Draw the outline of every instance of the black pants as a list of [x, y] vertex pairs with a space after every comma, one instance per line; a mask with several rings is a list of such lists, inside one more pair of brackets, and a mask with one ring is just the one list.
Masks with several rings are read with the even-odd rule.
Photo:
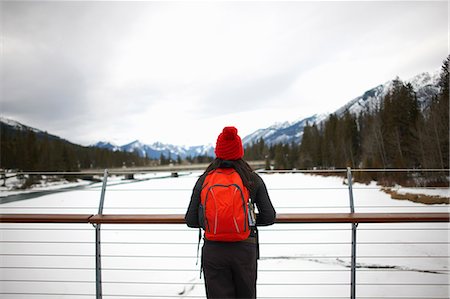
[[256, 298], [257, 262], [257, 245], [252, 243], [244, 242], [217, 242], [205, 241], [202, 251], [202, 261], [206, 290], [207, 298]]

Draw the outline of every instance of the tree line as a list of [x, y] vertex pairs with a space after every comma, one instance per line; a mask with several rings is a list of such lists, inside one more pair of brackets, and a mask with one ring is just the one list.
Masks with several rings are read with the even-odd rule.
[[132, 153], [116, 151], [116, 152], [95, 147], [86, 147], [74, 144], [49, 134], [40, 132], [36, 132], [30, 129], [26, 130], [18, 130], [1, 123], [0, 131], [1, 135], [0, 142], [0, 168], [9, 169], [15, 169], [25, 171], [77, 171], [82, 169], [140, 166], [148, 165], [150, 159], [139, 157], [138, 153]]
[[394, 80], [392, 87], [379, 106], [356, 115], [346, 112], [342, 117], [332, 113], [322, 124], [308, 124], [304, 129], [301, 143], [266, 145], [262, 139], [245, 149], [246, 158], [273, 161], [274, 168], [278, 169], [341, 168], [349, 167], [356, 168], [426, 168], [449, 169], [449, 164], [449, 56], [444, 62], [441, 70], [439, 82], [439, 93], [426, 101], [428, 106], [420, 109], [416, 94], [411, 84], [403, 82], [399, 79]]

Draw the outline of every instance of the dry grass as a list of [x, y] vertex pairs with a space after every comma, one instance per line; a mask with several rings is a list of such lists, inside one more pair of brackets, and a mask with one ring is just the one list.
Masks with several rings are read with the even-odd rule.
[[429, 205], [438, 204], [448, 204], [450, 203], [450, 199], [449, 197], [445, 197], [430, 195], [420, 194], [404, 193], [406, 194], [400, 193], [397, 192], [397, 191], [390, 188], [382, 188], [383, 191], [391, 196], [392, 199], [403, 200], [408, 200], [414, 202], [421, 203]]

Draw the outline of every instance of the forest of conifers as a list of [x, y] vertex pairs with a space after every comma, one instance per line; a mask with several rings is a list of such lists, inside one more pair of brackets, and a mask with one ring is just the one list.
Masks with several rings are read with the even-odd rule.
[[372, 111], [366, 111], [357, 116], [347, 113], [339, 117], [332, 113], [321, 125], [309, 124], [305, 127], [301, 144], [279, 144], [271, 146], [265, 145], [263, 139], [246, 149], [246, 158], [250, 160], [255, 159], [269, 159], [274, 161], [274, 168], [278, 169], [343, 168], [347, 167], [358, 168], [428, 168], [449, 169], [449, 57], [444, 62], [441, 70], [439, 84], [440, 93], [427, 100], [428, 106], [424, 109], [420, 109], [415, 92], [410, 84], [398, 80], [394, 81], [392, 88], [378, 107]]
[[25, 171], [76, 171], [81, 169], [98, 168], [106, 168], [128, 166], [142, 166], [147, 164], [149, 160], [139, 157], [136, 153], [118, 152], [114, 152], [106, 149], [102, 149], [95, 147], [84, 147], [45, 133], [38, 133], [32, 130], [14, 130], [1, 123], [1, 146], [0, 151], [1, 161], [0, 168], [9, 169], [15, 169]]

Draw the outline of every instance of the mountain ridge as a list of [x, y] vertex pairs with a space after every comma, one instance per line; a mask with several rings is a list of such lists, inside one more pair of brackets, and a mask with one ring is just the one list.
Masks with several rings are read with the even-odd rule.
[[[266, 144], [272, 145], [278, 143], [289, 143], [293, 142], [300, 143], [306, 123], [314, 123], [319, 124], [327, 119], [329, 115], [318, 114], [291, 123], [287, 128], [276, 128], [276, 124], [263, 129], [259, 129], [243, 138], [243, 141], [246, 146], [257, 143], [262, 138]], [[333, 113], [339, 117], [344, 115], [347, 111], [358, 116], [361, 112], [375, 109], [381, 102], [384, 97], [390, 90], [394, 81], [401, 80], [397, 77], [384, 83], [367, 90], [361, 95], [351, 100], [339, 108]], [[433, 72], [423, 72], [404, 82], [411, 84], [416, 94], [421, 109], [427, 109], [431, 96], [437, 94], [439, 90], [438, 83], [440, 75], [438, 70]]]
[[[155, 142], [151, 144], [146, 144], [138, 140], [135, 140], [123, 145], [118, 145], [108, 141], [100, 141], [90, 146], [106, 149], [113, 151], [136, 152], [139, 156], [154, 159], [158, 159], [163, 155], [167, 158], [173, 159], [202, 156], [215, 157], [213, 144], [191, 146], [167, 144], [160, 142]], [[242, 139], [244, 147], [249, 146], [263, 139], [266, 144], [272, 145], [278, 143], [300, 143], [303, 135], [303, 130], [306, 125], [314, 123], [319, 124], [327, 119], [330, 114], [315, 114], [311, 116], [291, 122], [287, 121], [282, 122], [278, 122], [266, 128], [261, 128], [246, 136]], [[337, 116], [341, 116], [348, 111], [349, 112], [357, 115], [363, 111], [374, 109], [380, 104], [383, 98], [389, 91], [393, 83], [396, 78], [367, 90], [361, 95], [349, 101], [334, 112]], [[404, 82], [411, 84], [415, 91], [421, 108], [426, 109], [428, 104], [426, 99], [430, 99], [432, 95], [437, 94], [439, 90], [438, 84], [439, 76], [439, 71], [433, 72], [423, 72]], [[66, 140], [62, 138], [23, 124], [17, 121], [0, 116], [0, 122], [11, 128], [22, 130], [31, 130], [42, 136], [46, 135], [51, 138]]]
[[25, 131], [31, 131], [41, 138], [47, 138], [55, 140], [59, 140], [72, 144], [76, 144], [74, 143], [61, 137], [36, 128], [22, 123], [12, 119], [1, 116], [0, 117], [0, 124], [2, 125], [2, 129], [5, 130], [12, 131], [10, 130]]
[[135, 140], [131, 142], [121, 146], [116, 145], [111, 143], [112, 142], [101, 141], [91, 146], [94, 146], [111, 150], [116, 151], [118, 150], [128, 152], [136, 152], [139, 156], [143, 157], [147, 157], [153, 159], [159, 159], [163, 154], [165, 158], [176, 159], [179, 157], [182, 159], [189, 157], [207, 156], [212, 157], [214, 156], [214, 148], [212, 144], [203, 145], [187, 146], [181, 146], [169, 144], [165, 144], [161, 142], [155, 142], [151, 144], [145, 144], [138, 140]]

